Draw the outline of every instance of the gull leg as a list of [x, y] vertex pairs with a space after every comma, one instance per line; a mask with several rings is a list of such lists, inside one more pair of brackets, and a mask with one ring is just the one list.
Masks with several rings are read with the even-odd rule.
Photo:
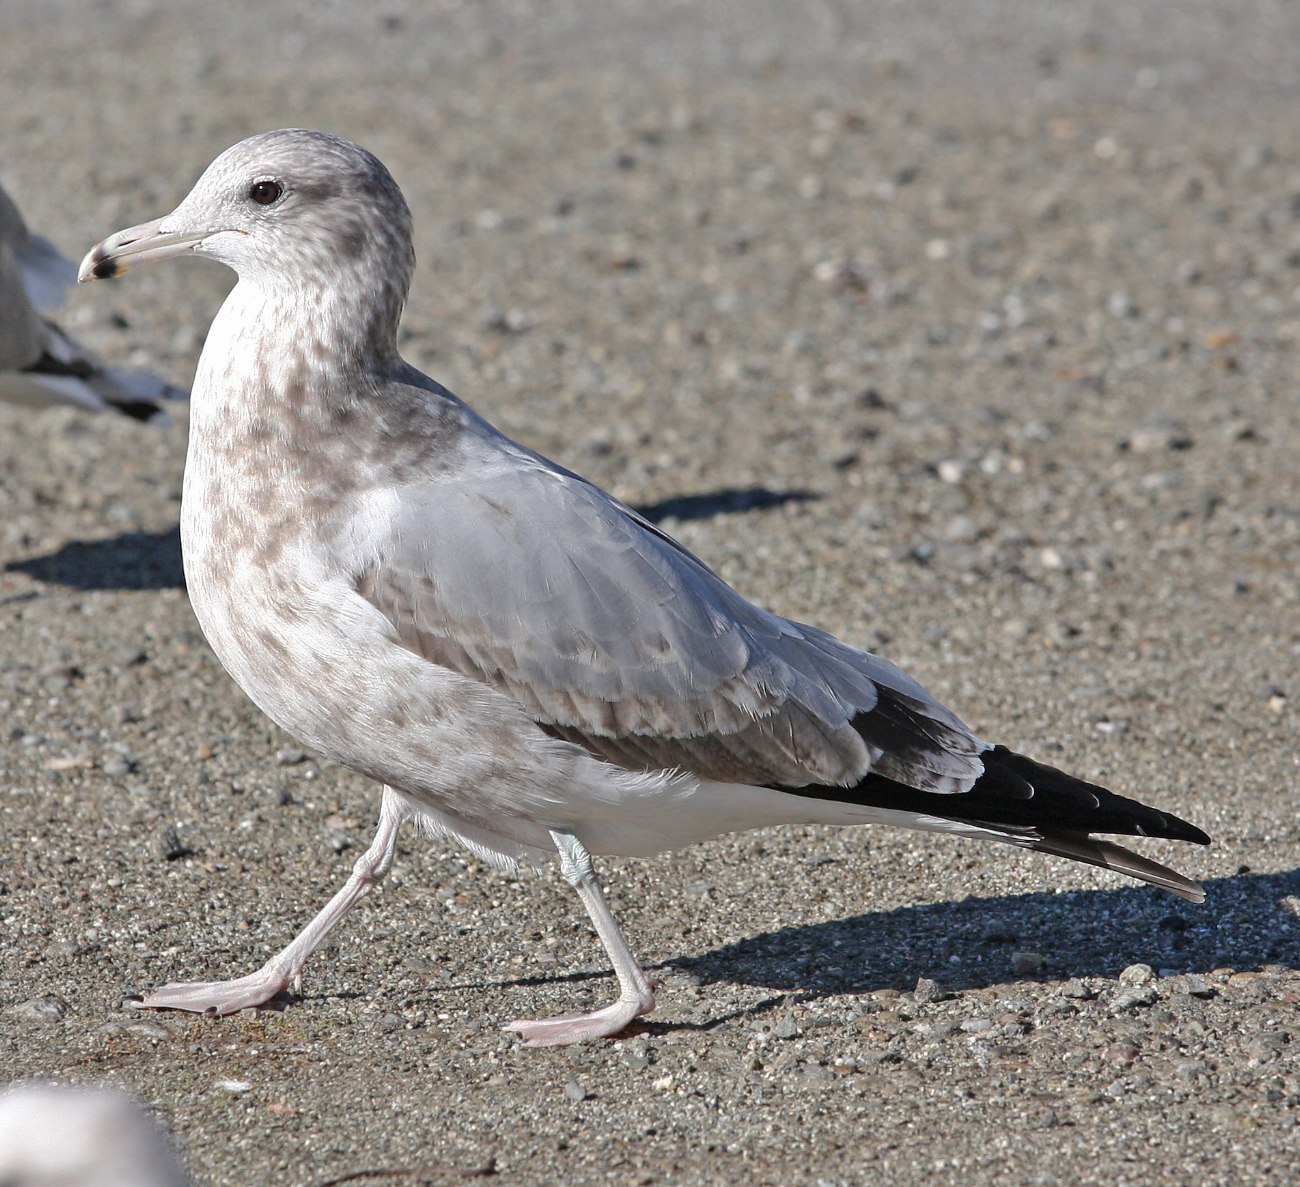
[[201, 983], [174, 983], [163, 986], [144, 999], [142, 1006], [149, 1008], [167, 1008], [221, 1015], [264, 1004], [292, 985], [299, 990], [303, 966], [335, 924], [385, 876], [392, 864], [398, 829], [407, 816], [406, 806], [390, 788], [385, 786], [376, 835], [370, 847], [356, 862], [347, 882], [325, 907], [287, 947], [273, 957], [257, 972], [233, 981]]
[[525, 1046], [536, 1047], [567, 1045], [618, 1033], [634, 1019], [655, 1009], [654, 983], [640, 967], [629, 948], [607, 903], [594, 872], [590, 855], [578, 839], [568, 830], [552, 830], [551, 835], [560, 851], [562, 875], [577, 891], [613, 964], [620, 988], [620, 995], [616, 1002], [598, 1011], [533, 1021], [516, 1020], [502, 1029], [517, 1031], [525, 1040]]

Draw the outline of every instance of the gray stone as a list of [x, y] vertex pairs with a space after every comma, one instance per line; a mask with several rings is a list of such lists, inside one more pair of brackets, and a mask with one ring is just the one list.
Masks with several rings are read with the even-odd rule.
[[1130, 1042], [1121, 1041], [1109, 1045], [1103, 1052], [1102, 1058], [1107, 1061], [1121, 1063], [1131, 1063], [1138, 1058], [1140, 1052], [1137, 1046]]
[[191, 851], [182, 843], [175, 825], [167, 824], [157, 829], [151, 837], [149, 843], [149, 850], [152, 856], [159, 860], [172, 861], [187, 855]]
[[945, 996], [936, 981], [921, 977], [917, 982], [914, 993], [914, 1000], [919, 1004], [928, 1004], [940, 1000]]
[[571, 1081], [565, 1085], [563, 1090], [565, 1098], [574, 1103], [579, 1103], [587, 1099], [590, 1095], [585, 1085], [578, 1081]]
[[793, 1039], [799, 1035], [800, 1030], [792, 1015], [787, 1014], [781, 1018], [773, 1029], [774, 1036], [781, 1039]]
[[932, 1040], [941, 1040], [949, 1037], [955, 1034], [961, 1033], [962, 1027], [957, 1023], [944, 1021], [934, 1024], [928, 1032], [929, 1036]]
[[163, 1040], [172, 1038], [172, 1032], [156, 1023], [142, 1020], [128, 1022], [113, 1020], [99, 1028], [98, 1033], [107, 1037], [129, 1035], [155, 1040]]
[[1013, 973], [1020, 976], [1031, 975], [1039, 972], [1044, 966], [1046, 962], [1044, 955], [1035, 952], [1019, 951], [1012, 954], [1011, 963]]
[[23, 1021], [37, 1023], [55, 1022], [63, 1018], [67, 1010], [66, 1004], [58, 999], [48, 995], [31, 999], [4, 1009], [3, 1014]]
[[999, 918], [988, 922], [983, 931], [981, 939], [985, 943], [1010, 943], [1016, 941], [1019, 937], [1019, 929], [1008, 920]]
[[643, 1047], [634, 1047], [624, 1051], [624, 1061], [627, 1067], [634, 1071], [644, 1070], [651, 1062], [649, 1050]]
[[1158, 1000], [1158, 995], [1152, 986], [1148, 985], [1139, 987], [1127, 992], [1119, 994], [1111, 1001], [1110, 1006], [1111, 1011], [1117, 1013], [1129, 1011], [1138, 1007], [1151, 1005]]
[[125, 1024], [125, 1030], [129, 1033], [142, 1037], [157, 1040], [169, 1039], [173, 1037], [172, 1032], [166, 1028], [156, 1023], [141, 1020]]
[[1288, 1035], [1284, 1032], [1271, 1032], [1253, 1036], [1244, 1048], [1251, 1066], [1269, 1062], [1281, 1055], [1288, 1040]]
[[278, 765], [289, 766], [298, 764], [306, 760], [306, 753], [303, 749], [289, 747], [280, 749], [276, 753], [275, 758]]
[[330, 830], [325, 837], [325, 846], [336, 855], [356, 847], [356, 841], [346, 833], [340, 830]]
[[1156, 978], [1155, 972], [1149, 964], [1137, 963], [1125, 968], [1120, 974], [1118, 979], [1121, 984], [1133, 986], [1142, 986], [1152, 983]]

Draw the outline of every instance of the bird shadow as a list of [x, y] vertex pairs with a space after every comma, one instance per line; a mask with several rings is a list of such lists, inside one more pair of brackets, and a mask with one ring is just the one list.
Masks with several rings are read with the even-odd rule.
[[[1012, 980], [1057, 980], [1078, 977], [1113, 977], [1135, 962], [1180, 972], [1204, 972], [1227, 966], [1240, 970], [1267, 965], [1300, 968], [1300, 920], [1283, 900], [1300, 893], [1300, 869], [1278, 874], [1245, 874], [1206, 881], [1206, 903], [1196, 906], [1149, 887], [998, 896], [922, 905], [760, 933], [694, 956], [671, 959], [664, 964], [696, 976], [702, 984], [725, 982], [759, 986], [811, 999], [890, 988], [905, 992], [927, 977], [949, 992], [985, 988]], [[1013, 973], [1012, 953], [1034, 953], [1044, 958], [1040, 970], [1028, 976]]]
[[161, 533], [130, 532], [98, 541], [71, 541], [53, 553], [6, 564], [5, 572], [22, 572], [39, 581], [84, 590], [159, 590], [185, 587], [178, 526]]
[[[1012, 982], [1037, 982], [1094, 977], [1115, 978], [1127, 966], [1140, 963], [1181, 973], [1268, 967], [1300, 968], [1300, 920], [1293, 912], [1300, 885], [1300, 869], [1276, 874], [1245, 874], [1206, 881], [1207, 902], [1196, 906], [1149, 887], [996, 896], [914, 906], [760, 933], [697, 955], [672, 957], [646, 968], [657, 976], [685, 973], [701, 985], [728, 983], [770, 990], [765, 999], [704, 1020], [664, 1023], [648, 1017], [633, 1024], [636, 1032], [710, 1031], [730, 1020], [761, 1015], [794, 999], [801, 1002], [888, 989], [911, 991], [921, 977], [933, 980], [944, 993], [983, 989]], [[428, 987], [431, 994], [602, 981], [613, 975], [609, 968], [589, 966], [574, 970]], [[1029, 951], [1043, 957], [1043, 966], [1034, 974], [1016, 974], [1011, 954]]]
[[653, 504], [638, 506], [633, 509], [645, 519], [656, 524], [668, 519], [681, 521], [702, 520], [725, 514], [771, 508], [794, 502], [818, 501], [822, 496], [818, 493], [804, 490], [775, 491], [762, 487], [728, 488], [696, 495], [675, 496]]

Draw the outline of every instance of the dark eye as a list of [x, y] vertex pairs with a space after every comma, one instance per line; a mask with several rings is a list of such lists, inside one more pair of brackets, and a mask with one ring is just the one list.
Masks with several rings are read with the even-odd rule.
[[281, 187], [273, 181], [258, 181], [251, 186], [248, 194], [249, 198], [260, 205], [270, 205], [280, 197], [282, 192]]

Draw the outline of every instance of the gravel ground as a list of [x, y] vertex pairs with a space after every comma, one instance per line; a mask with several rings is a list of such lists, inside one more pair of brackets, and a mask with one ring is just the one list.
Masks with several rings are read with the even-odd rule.
[[[248, 132], [297, 123], [353, 136], [385, 158], [412, 201], [421, 262], [403, 333], [407, 355], [517, 437], [653, 513], [749, 597], [896, 659], [987, 736], [1183, 815], [1215, 835], [1209, 851], [1150, 842], [1144, 850], [1207, 882], [1201, 908], [1081, 866], [968, 843], [875, 830], [776, 829], [604, 869], [634, 944], [665, 980], [661, 1011], [624, 1038], [569, 1050], [525, 1051], [498, 1024], [607, 997], [613, 984], [576, 901], [553, 870], [502, 876], [459, 853], [407, 837], [389, 883], [340, 928], [289, 1008], [219, 1021], [133, 1013], [123, 999], [164, 980], [243, 973], [288, 939], [342, 880], [375, 818], [377, 789], [295, 747], [228, 681], [198, 632], [182, 587], [176, 525], [185, 433], [61, 411], [0, 410], [0, 1008], [0, 1075], [125, 1085], [171, 1126], [201, 1184], [313, 1184], [366, 1168], [497, 1166], [503, 1184], [1237, 1184], [1293, 1181], [1300, 1099], [1300, 823], [1296, 822], [1300, 499], [1294, 369], [1300, 334], [1300, 10], [1264, 3], [587, 3], [578, 0], [245, 6], [1, 1], [0, 175], [35, 227], [75, 256], [108, 232], [170, 209], [213, 155]], [[76, 292], [66, 324], [105, 356], [188, 382], [208, 323], [231, 279], [217, 267], [188, 263]]]

